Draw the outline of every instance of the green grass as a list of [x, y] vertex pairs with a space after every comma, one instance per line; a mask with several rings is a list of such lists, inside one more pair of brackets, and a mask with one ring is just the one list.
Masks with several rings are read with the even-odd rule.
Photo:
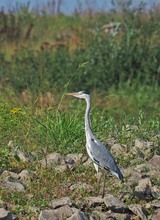
[[[12, 212], [16, 214], [23, 219], [27, 217], [36, 215], [30, 210], [30, 206], [43, 207], [49, 204], [52, 199], [64, 196], [69, 196], [74, 199], [81, 201], [84, 196], [94, 196], [96, 191], [87, 189], [72, 191], [68, 188], [68, 183], [76, 184], [80, 180], [85, 183], [92, 185], [95, 190], [97, 186], [97, 182], [94, 167], [87, 168], [79, 167], [75, 167], [74, 171], [61, 173], [49, 168], [42, 168], [38, 160], [45, 157], [46, 153], [53, 152], [59, 152], [63, 154], [72, 153], [82, 153], [86, 154], [85, 143], [84, 123], [85, 101], [72, 98], [65, 97], [63, 93], [61, 97], [54, 94], [57, 98], [55, 106], [43, 107], [36, 107], [36, 99], [27, 105], [24, 105], [16, 95], [11, 93], [6, 96], [1, 96], [0, 115], [1, 131], [0, 163], [1, 171], [6, 170], [14, 171], [18, 173], [24, 169], [34, 172], [34, 179], [26, 185], [26, 191], [22, 193], [7, 191], [0, 187], [0, 198], [6, 202]], [[125, 152], [130, 152], [135, 140], [140, 139], [153, 142], [152, 149], [150, 156], [151, 157], [155, 154], [160, 154], [159, 148], [156, 147], [160, 144], [159, 139], [154, 136], [160, 132], [160, 117], [158, 107], [160, 104], [156, 93], [149, 89], [133, 90], [132, 93], [128, 93], [128, 89], [124, 88], [118, 91], [112, 90], [110, 95], [98, 95], [94, 90], [91, 95], [92, 99], [91, 118], [93, 130], [96, 135], [100, 140], [104, 141], [108, 138], [115, 138], [117, 142], [126, 145]], [[35, 151], [39, 151], [40, 153], [36, 161], [29, 163], [22, 163], [6, 144], [13, 139], [14, 147], [19, 146], [25, 151], [30, 152]], [[132, 160], [135, 156], [131, 152], [130, 156], [116, 157], [116, 160], [120, 166], [125, 167], [132, 166]], [[116, 196], [120, 194], [122, 190], [112, 176], [107, 184], [108, 189]], [[128, 204], [141, 202], [131, 194], [126, 202]], [[132, 129], [133, 124], [138, 129]], [[155, 178], [155, 182], [159, 184], [159, 181]], [[139, 163], [137, 158], [137, 164]]]

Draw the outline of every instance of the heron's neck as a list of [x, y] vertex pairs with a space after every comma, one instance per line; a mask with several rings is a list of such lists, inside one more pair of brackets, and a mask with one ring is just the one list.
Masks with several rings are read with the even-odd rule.
[[89, 132], [87, 133], [92, 133], [91, 128], [90, 113], [90, 109], [91, 103], [90, 102], [90, 98], [89, 96], [86, 100], [87, 105], [85, 115], [85, 130]]

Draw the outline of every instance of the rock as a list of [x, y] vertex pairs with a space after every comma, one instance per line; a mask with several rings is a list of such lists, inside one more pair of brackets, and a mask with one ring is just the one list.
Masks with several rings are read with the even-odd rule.
[[151, 189], [151, 194], [153, 197], [154, 198], [160, 198], [160, 187], [159, 187], [155, 185], [155, 187], [154, 185]]
[[109, 147], [114, 146], [112, 145], [116, 144], [116, 140], [114, 138], [110, 138], [108, 139], [103, 142], [104, 144], [105, 145]]
[[139, 172], [139, 173], [148, 172], [150, 169], [148, 165], [144, 163], [142, 164], [140, 164], [135, 167], [135, 170]]
[[79, 182], [70, 186], [70, 190], [73, 190], [71, 191], [76, 190], [81, 190], [79, 189], [87, 190], [85, 189], [92, 191], [94, 189], [93, 186], [90, 185], [82, 182]]
[[112, 214], [107, 214], [106, 219], [107, 220], [107, 219], [111, 220], [115, 220], [113, 219], [118, 220], [130, 220], [130, 218], [129, 214], [115, 213], [110, 213]]
[[151, 204], [152, 207], [160, 208], [160, 200], [156, 202]]
[[60, 165], [64, 165], [65, 163], [64, 157], [59, 153], [52, 153], [48, 155], [47, 154], [46, 158], [44, 158], [41, 162], [42, 166], [49, 167]]
[[92, 165], [93, 163], [91, 159], [89, 157], [86, 162], [83, 163], [83, 166], [87, 166], [87, 167]]
[[86, 161], [87, 160], [87, 156], [82, 155], [84, 154], [73, 153], [75, 154], [70, 154], [66, 155], [65, 159], [66, 163], [80, 163], [82, 160], [82, 163]]
[[149, 154], [150, 156], [151, 150], [151, 146], [153, 143], [151, 142], [147, 142], [137, 139], [135, 141], [135, 146], [137, 153], [141, 156], [143, 157], [141, 158], [146, 158], [144, 159], [148, 158]]
[[154, 155], [149, 161], [149, 165], [152, 167], [159, 168], [160, 166], [160, 156], [158, 155]]
[[111, 151], [116, 157], [124, 153], [124, 151], [123, 147], [119, 144], [115, 144], [111, 147]]
[[21, 180], [26, 181], [31, 181], [32, 177], [33, 177], [29, 172], [28, 170], [23, 170], [18, 174], [18, 178]]
[[63, 165], [57, 165], [55, 168], [55, 170], [59, 172], [63, 172], [67, 170], [67, 168], [68, 168], [66, 164], [61, 164]]
[[19, 149], [18, 149], [15, 154], [16, 154], [21, 161], [26, 162], [30, 162], [31, 160], [31, 158], [27, 152], [24, 152]]
[[0, 208], [0, 220], [13, 220], [12, 214], [7, 210], [4, 208]]
[[152, 220], [160, 220], [160, 209], [156, 210], [152, 216]]
[[107, 213], [102, 212], [100, 211], [94, 210], [91, 215], [90, 220], [100, 220], [98, 219], [102, 220], [106, 220], [107, 216]]
[[134, 194], [141, 199], [149, 199], [151, 195], [151, 189], [152, 185], [150, 179], [151, 178], [146, 178], [139, 180], [138, 185], [135, 187]]
[[109, 196], [105, 196], [103, 200], [104, 200], [105, 206], [106, 204], [107, 209], [111, 210], [115, 212], [119, 212], [122, 213], [128, 211], [128, 207], [119, 199], [115, 197], [112, 195], [107, 195]]
[[71, 207], [72, 204], [71, 199], [68, 197], [63, 197], [59, 199], [55, 199], [53, 200], [49, 203], [49, 207], [50, 205], [53, 209], [58, 208], [65, 205], [70, 205]]
[[78, 211], [74, 213], [71, 217], [67, 218], [67, 220], [89, 220], [88, 217], [84, 214], [85, 213], [79, 210]]
[[69, 205], [65, 205], [59, 208], [54, 210], [56, 214], [57, 215], [59, 220], [63, 220], [71, 216], [72, 214], [73, 216], [73, 211], [71, 207]]
[[24, 192], [24, 188], [25, 189], [23, 185], [21, 183], [17, 182], [11, 182], [7, 180], [5, 182], [4, 180], [3, 186], [10, 189], [14, 191]]
[[1, 175], [2, 178], [9, 179], [18, 179], [18, 174], [17, 173], [5, 170]]
[[83, 203], [88, 206], [90, 207], [94, 207], [102, 205], [104, 202], [103, 198], [101, 197], [86, 197], [83, 199]]
[[39, 216], [38, 219], [39, 220], [59, 220], [58, 216], [55, 214], [54, 210], [50, 209], [48, 210], [46, 209], [41, 211]]
[[147, 220], [147, 212], [141, 205], [137, 204], [132, 204], [128, 206], [129, 210], [133, 212], [131, 213], [133, 213], [139, 217], [143, 220]]

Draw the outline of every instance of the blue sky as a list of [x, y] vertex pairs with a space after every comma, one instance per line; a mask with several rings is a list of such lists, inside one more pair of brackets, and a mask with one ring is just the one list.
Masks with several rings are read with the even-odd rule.
[[[90, 2], [90, 4], [96, 8], [101, 10], [106, 9], [110, 9], [111, 7], [111, 3], [110, 5], [111, 0], [87, 0], [89, 1], [81, 0], [62, 0], [62, 4], [61, 11], [65, 13], [69, 14], [73, 12], [74, 12], [75, 8], [78, 7], [78, 2], [79, 2], [83, 3], [81, 4], [84, 9], [85, 6], [85, 2]], [[16, 1], [19, 4], [23, 4], [29, 2], [30, 2], [30, 8], [32, 8], [36, 6], [37, 4], [40, 8], [43, 4], [45, 4], [49, 1], [51, 2], [52, 0], [15, 0], [0, 0], [0, 8], [2, 8], [2, 7], [6, 9], [12, 8], [16, 5]], [[147, 8], [149, 8], [155, 3], [160, 3], [160, 0], [142, 0], [147, 4]], [[133, 0], [132, 2], [136, 5], [140, 3], [142, 1], [140, 0]]]

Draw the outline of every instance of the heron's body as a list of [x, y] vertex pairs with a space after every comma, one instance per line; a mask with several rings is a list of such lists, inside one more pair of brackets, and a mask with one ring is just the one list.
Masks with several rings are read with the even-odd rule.
[[96, 138], [92, 132], [91, 126], [90, 115], [90, 96], [82, 91], [75, 93], [69, 93], [66, 95], [76, 96], [74, 97], [85, 99], [87, 104], [85, 115], [85, 126], [86, 142], [86, 146], [87, 152], [89, 156], [93, 162], [96, 170], [98, 173], [98, 169], [99, 167], [103, 169], [109, 170], [110, 172], [121, 180], [122, 183], [123, 179], [123, 176], [120, 170], [115, 161], [113, 156], [107, 148]]

